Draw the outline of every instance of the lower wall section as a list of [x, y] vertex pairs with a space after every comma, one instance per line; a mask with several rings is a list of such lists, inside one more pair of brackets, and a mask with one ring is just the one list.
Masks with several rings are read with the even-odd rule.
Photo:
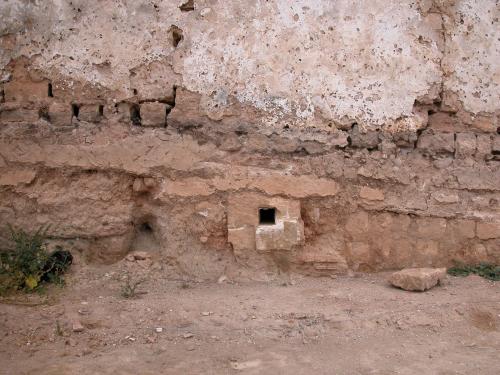
[[[414, 266], [446, 266], [456, 262], [474, 263], [483, 262], [500, 263], [500, 162], [494, 157], [456, 155], [437, 150], [413, 148], [396, 149], [388, 153], [357, 148], [335, 149], [318, 153], [265, 152], [254, 148], [256, 138], [266, 143], [270, 138], [261, 134], [245, 133], [246, 143], [242, 150], [224, 151], [201, 134], [183, 135], [163, 129], [137, 129], [111, 123], [108, 128], [80, 127], [71, 132], [58, 133], [42, 127], [35, 130], [29, 125], [3, 126], [0, 152], [0, 247], [8, 247], [7, 223], [32, 231], [50, 223], [51, 244], [61, 244], [94, 262], [115, 262], [134, 250], [150, 251], [173, 278], [182, 275], [204, 279], [214, 279], [225, 273], [233, 277], [266, 278], [279, 272], [324, 275], [343, 273], [349, 270], [368, 272]], [[497, 142], [498, 136], [491, 134], [490, 141]]]

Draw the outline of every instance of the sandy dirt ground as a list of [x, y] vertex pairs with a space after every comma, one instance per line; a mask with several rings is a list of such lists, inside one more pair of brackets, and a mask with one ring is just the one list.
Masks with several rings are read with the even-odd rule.
[[[291, 278], [292, 284], [286, 285], [280, 281], [235, 283], [231, 281], [200, 283], [167, 279], [161, 269], [123, 262], [111, 266], [73, 267], [64, 288], [50, 287], [43, 296], [11, 297], [0, 304], [0, 374], [283, 374], [500, 374], [500, 285], [475, 276], [464, 278], [449, 277], [445, 284], [424, 293], [407, 292], [388, 286], [387, 274], [355, 275], [334, 278]], [[133, 299], [122, 298], [120, 292], [126, 272], [136, 279], [146, 275], [147, 279], [138, 289], [144, 293]], [[74, 332], [79, 323], [84, 327], [82, 332]]]

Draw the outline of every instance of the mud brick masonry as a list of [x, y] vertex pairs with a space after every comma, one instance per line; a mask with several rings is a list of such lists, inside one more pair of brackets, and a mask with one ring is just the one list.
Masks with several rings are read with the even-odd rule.
[[500, 9], [496, 0], [338, 1], [234, 0], [157, 1], [133, 0], [27, 1], [9, 0], [0, 2], [0, 245], [8, 240], [7, 223], [32, 230], [49, 223], [51, 241], [83, 255], [90, 262], [115, 262], [149, 238], [170, 268], [206, 279], [214, 279], [228, 269], [259, 278], [285, 264], [288, 271], [314, 275], [395, 269], [412, 266], [446, 266], [455, 262], [500, 262]]

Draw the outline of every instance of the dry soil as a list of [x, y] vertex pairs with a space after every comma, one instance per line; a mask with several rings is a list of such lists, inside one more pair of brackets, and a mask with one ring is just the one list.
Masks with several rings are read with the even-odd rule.
[[[4, 299], [0, 305], [0, 374], [299, 374], [498, 374], [500, 367], [500, 285], [475, 276], [464, 278], [449, 277], [445, 284], [424, 293], [411, 293], [391, 287], [386, 281], [388, 274], [357, 275], [333, 278], [292, 278], [288, 285], [282, 281], [233, 283], [230, 279], [211, 283], [199, 283], [168, 279], [158, 266], [124, 261], [111, 266], [73, 267], [64, 288], [50, 287], [44, 295], [18, 296]], [[119, 296], [124, 276], [128, 272], [133, 279], [148, 277], [138, 290], [143, 293], [136, 298], [128, 299]], [[73, 325], [79, 322], [84, 326], [83, 332], [73, 332]]]

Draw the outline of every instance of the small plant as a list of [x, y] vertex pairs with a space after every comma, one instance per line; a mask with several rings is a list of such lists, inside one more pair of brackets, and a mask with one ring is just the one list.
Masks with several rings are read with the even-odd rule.
[[0, 293], [22, 289], [27, 291], [31, 291], [39, 288], [42, 282], [50, 282], [63, 283], [62, 274], [72, 262], [72, 257], [70, 253], [59, 248], [49, 254], [46, 249], [45, 242], [47, 236], [48, 226], [41, 226], [35, 233], [31, 234], [21, 229], [15, 228], [9, 225], [10, 235], [15, 247], [10, 250], [0, 252]]
[[123, 297], [128, 299], [137, 297], [140, 294], [144, 294], [144, 292], [140, 292], [137, 290], [138, 286], [146, 281], [146, 279], [142, 278], [143, 279], [133, 280], [132, 278], [128, 273], [124, 278], [124, 282], [122, 286], [121, 287], [120, 295]]
[[56, 324], [55, 331], [58, 336], [64, 336], [64, 331], [60, 324], [59, 320], [56, 320]]
[[475, 274], [490, 280], [496, 281], [500, 281], [500, 266], [498, 266], [486, 263], [481, 263], [478, 265], [469, 265], [457, 264], [456, 266], [452, 267], [447, 270], [448, 274], [455, 276], [459, 276], [463, 277], [467, 276], [471, 274]]

